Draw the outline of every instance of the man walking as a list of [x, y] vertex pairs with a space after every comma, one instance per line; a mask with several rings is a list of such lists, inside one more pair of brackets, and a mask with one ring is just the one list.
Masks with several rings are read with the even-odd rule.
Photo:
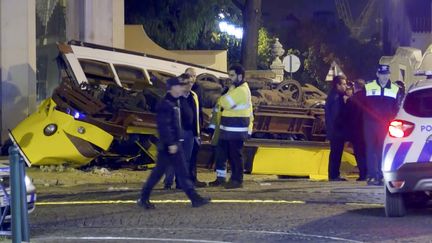
[[142, 189], [141, 197], [138, 201], [138, 205], [146, 209], [153, 209], [155, 207], [149, 200], [152, 189], [160, 180], [168, 166], [172, 166], [177, 176], [177, 179], [181, 187], [191, 201], [193, 207], [199, 207], [210, 202], [210, 199], [204, 198], [197, 194], [191, 181], [188, 176], [185, 166], [183, 148], [181, 144], [183, 139], [183, 130], [181, 120], [181, 114], [179, 106], [179, 99], [184, 93], [184, 83], [181, 83], [178, 78], [172, 78], [167, 80], [167, 87], [168, 91], [165, 97], [158, 106], [156, 119], [157, 123], [157, 129], [159, 134], [158, 155], [156, 166], [152, 171]]
[[[197, 94], [191, 90], [193, 83], [189, 74], [185, 73], [179, 76], [179, 80], [184, 84], [185, 90], [184, 94], [179, 99], [181, 118], [181, 123], [183, 130], [183, 140], [182, 145], [185, 158], [185, 164], [188, 174], [189, 179], [198, 187], [205, 187], [207, 183], [198, 182], [196, 178], [196, 155], [192, 154], [198, 152], [197, 145], [199, 148], [200, 138], [200, 108]], [[164, 184], [165, 184], [165, 189], [170, 189], [174, 179], [174, 171], [172, 167], [168, 167], [166, 173]], [[177, 179], [176, 180], [176, 188], [181, 188]]]
[[327, 137], [330, 142], [330, 150], [328, 171], [329, 175], [329, 181], [346, 181], [345, 178], [340, 177], [340, 168], [342, 155], [346, 138], [344, 115], [345, 104], [344, 99], [345, 91], [347, 87], [347, 82], [346, 77], [342, 76], [334, 76], [332, 83], [332, 87], [328, 96], [326, 100], [325, 109], [325, 117], [326, 131]]
[[241, 188], [243, 181], [243, 164], [242, 151], [244, 142], [250, 135], [252, 131], [253, 117], [252, 110], [251, 93], [248, 85], [244, 78], [245, 78], [245, 73], [244, 68], [240, 65], [234, 65], [229, 68], [229, 77], [233, 82], [226, 94], [220, 97], [219, 104], [222, 110], [220, 124], [220, 133], [219, 142], [221, 146], [228, 149], [228, 156], [232, 170], [230, 181], [224, 185], [227, 190], [228, 189]]
[[390, 121], [396, 116], [398, 109], [398, 100], [399, 88], [390, 81], [390, 70], [388, 65], [379, 65], [376, 75], [377, 75], [378, 79], [366, 84], [365, 87], [365, 110], [363, 118], [364, 118], [364, 136], [366, 143], [367, 177], [367, 184], [379, 186], [383, 185], [382, 181], [383, 177], [381, 169], [383, 145]]

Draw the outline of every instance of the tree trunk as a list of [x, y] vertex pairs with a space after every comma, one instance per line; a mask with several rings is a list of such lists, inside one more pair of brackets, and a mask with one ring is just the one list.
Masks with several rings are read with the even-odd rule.
[[241, 62], [246, 70], [257, 70], [258, 45], [258, 31], [260, 26], [261, 14], [261, 0], [246, 0], [244, 6], [243, 11], [243, 29], [244, 31], [242, 41], [242, 51]]

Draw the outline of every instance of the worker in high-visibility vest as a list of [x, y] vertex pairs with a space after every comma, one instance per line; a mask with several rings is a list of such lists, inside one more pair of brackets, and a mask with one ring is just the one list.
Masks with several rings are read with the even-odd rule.
[[219, 145], [226, 148], [228, 157], [231, 167], [231, 178], [224, 186], [228, 189], [241, 188], [243, 181], [243, 164], [242, 151], [245, 139], [248, 139], [251, 134], [252, 130], [253, 117], [252, 110], [251, 93], [248, 85], [244, 78], [245, 74], [244, 68], [240, 65], [234, 65], [229, 68], [229, 78], [231, 79], [232, 83], [227, 92], [219, 98], [218, 104], [222, 111], [220, 120]]
[[364, 125], [364, 133], [366, 148], [367, 174], [367, 184], [379, 186], [383, 185], [383, 175], [381, 169], [383, 145], [388, 130], [388, 126], [391, 121], [396, 115], [399, 107], [398, 106], [399, 87], [390, 81], [390, 69], [388, 65], [379, 65], [376, 75], [377, 75], [378, 79], [368, 83], [365, 86], [365, 100]]

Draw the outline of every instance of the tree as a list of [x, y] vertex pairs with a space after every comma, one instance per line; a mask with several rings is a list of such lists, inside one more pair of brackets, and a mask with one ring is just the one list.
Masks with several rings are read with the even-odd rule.
[[[170, 0], [129, 0], [125, 2], [125, 24], [142, 24], [150, 38], [163, 47], [169, 49], [194, 49], [203, 47], [203, 43], [207, 43], [212, 39], [212, 35], [218, 27], [218, 14], [224, 11], [228, 13], [238, 11], [230, 0], [190, 0], [186, 1]], [[209, 49], [213, 46], [209, 46]]]
[[304, 64], [298, 72], [294, 74], [294, 78], [298, 80], [302, 83], [310, 83], [324, 90], [327, 88], [327, 82], [325, 82], [325, 78], [331, 64], [334, 60], [339, 65], [350, 80], [357, 78], [363, 78], [367, 79], [374, 75], [376, 66], [379, 59], [382, 55], [382, 51], [376, 38], [366, 42], [361, 42], [356, 39], [350, 37], [350, 31], [344, 24], [336, 19], [327, 17], [323, 18], [319, 18], [309, 21], [302, 22], [296, 31], [296, 35], [292, 35], [294, 40], [287, 43], [282, 43], [287, 47], [292, 49], [287, 52], [298, 55]]
[[241, 58], [241, 62], [246, 69], [257, 69], [258, 43], [258, 32], [260, 27], [261, 15], [261, 0], [243, 0], [245, 1], [237, 0], [232, 0], [235, 5], [242, 11], [243, 21], [243, 31]]
[[269, 69], [270, 64], [272, 60], [271, 46], [274, 42], [274, 38], [270, 37], [270, 35], [266, 29], [265, 28], [261, 28], [259, 29], [258, 40], [258, 61], [257, 65], [258, 69], [262, 69], [264, 70]]
[[[230, 63], [239, 61], [244, 65], [246, 69], [256, 69], [258, 60], [258, 36], [261, 18], [261, 0], [190, 0], [186, 1], [172, 0], [129, 0], [125, 2], [125, 24], [142, 24], [151, 39], [166, 49], [228, 49], [228, 55]], [[239, 40], [219, 32], [218, 25], [221, 19], [218, 17], [221, 12], [225, 15], [225, 20], [231, 23], [243, 26], [244, 32], [240, 45]], [[259, 67], [262, 68], [266, 66], [260, 60]]]

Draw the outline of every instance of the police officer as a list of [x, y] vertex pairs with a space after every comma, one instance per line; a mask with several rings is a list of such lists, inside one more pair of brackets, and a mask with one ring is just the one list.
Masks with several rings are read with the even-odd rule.
[[210, 198], [204, 198], [197, 194], [186, 170], [184, 159], [183, 149], [181, 144], [183, 139], [183, 130], [181, 126], [181, 116], [178, 99], [184, 94], [184, 84], [177, 78], [172, 78], [167, 80], [167, 87], [168, 91], [165, 97], [158, 106], [156, 119], [157, 123], [157, 129], [159, 134], [158, 153], [156, 166], [152, 171], [142, 189], [141, 198], [137, 201], [138, 205], [146, 209], [152, 209], [156, 207], [149, 201], [151, 190], [160, 180], [168, 166], [173, 166], [181, 187], [191, 201], [193, 207], [199, 207], [210, 202]]
[[365, 85], [365, 112], [363, 113], [364, 123], [364, 136], [366, 143], [367, 179], [367, 184], [379, 186], [384, 184], [382, 181], [383, 177], [381, 169], [383, 144], [386, 134], [387, 134], [389, 122], [396, 116], [398, 109], [398, 100], [399, 88], [390, 81], [390, 69], [388, 65], [379, 65], [376, 75], [379, 78], [370, 82]]
[[242, 151], [245, 140], [251, 135], [253, 118], [252, 110], [251, 93], [248, 85], [245, 79], [245, 73], [244, 68], [240, 65], [234, 65], [229, 68], [229, 77], [233, 83], [232, 84], [226, 94], [220, 97], [219, 104], [222, 110], [220, 124], [220, 133], [219, 142], [228, 149], [228, 156], [232, 171], [230, 181], [225, 184], [225, 188], [228, 189], [241, 188], [243, 181], [243, 164]]

